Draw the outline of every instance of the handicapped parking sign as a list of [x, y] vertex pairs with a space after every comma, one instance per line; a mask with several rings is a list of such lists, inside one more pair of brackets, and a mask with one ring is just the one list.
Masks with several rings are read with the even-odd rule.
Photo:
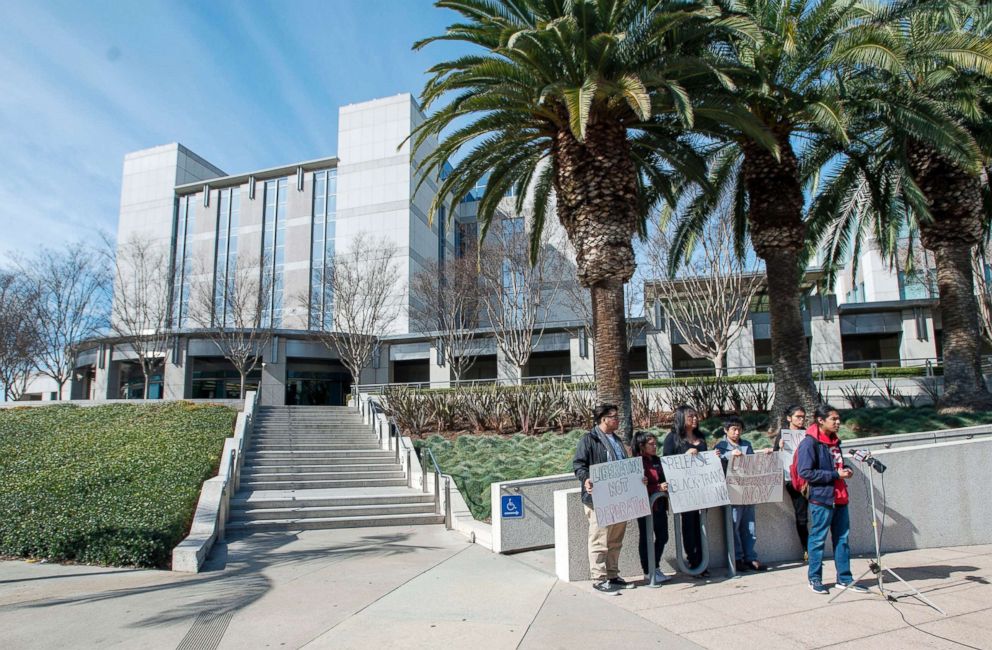
[[503, 495], [501, 498], [501, 518], [523, 518], [524, 514], [523, 512], [522, 495]]

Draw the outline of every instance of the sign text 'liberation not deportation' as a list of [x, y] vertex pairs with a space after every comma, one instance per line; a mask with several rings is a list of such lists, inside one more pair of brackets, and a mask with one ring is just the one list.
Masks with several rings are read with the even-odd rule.
[[721, 462], [712, 452], [703, 452], [695, 455], [685, 454], [661, 457], [661, 459], [673, 512], [678, 513], [715, 507], [730, 504], [727, 486]]
[[598, 526], [602, 527], [646, 516], [650, 513], [647, 491], [643, 482], [644, 472], [641, 457], [634, 457], [590, 466], [590, 478], [593, 484], [592, 498]]

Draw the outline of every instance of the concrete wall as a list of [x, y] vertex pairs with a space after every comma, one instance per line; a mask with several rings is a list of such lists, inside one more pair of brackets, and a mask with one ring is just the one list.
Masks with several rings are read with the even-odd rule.
[[[992, 453], [992, 439], [984, 438], [934, 445], [921, 445], [876, 451], [875, 455], [887, 465], [884, 495], [881, 475], [874, 474], [875, 498], [880, 509], [886, 497], [882, 544], [883, 552], [928, 548], [992, 543], [992, 503], [985, 488], [973, 488], [976, 478], [985, 476]], [[588, 580], [587, 526], [577, 488], [555, 492], [555, 530], [556, 570], [561, 580]], [[797, 561], [802, 553], [795, 531], [791, 502], [758, 505], [756, 510], [758, 558], [764, 562]], [[867, 467], [855, 461], [849, 461], [856, 473], [849, 482], [852, 554], [873, 554], [872, 519], [867, 488]], [[710, 567], [723, 567], [723, 518], [719, 508], [707, 510], [709, 533]], [[630, 522], [621, 559], [621, 574], [631, 576], [641, 574], [637, 554], [638, 533], [635, 522]], [[674, 570], [674, 530], [669, 512], [670, 543], [666, 547], [662, 563], [663, 570]]]
[[[571, 473], [539, 478], [493, 483], [491, 491], [493, 552], [506, 553], [532, 549], [551, 547], [554, 543], [554, 493], [558, 491], [577, 486], [577, 479]], [[501, 497], [505, 495], [522, 495], [524, 517], [520, 518], [501, 518]]]

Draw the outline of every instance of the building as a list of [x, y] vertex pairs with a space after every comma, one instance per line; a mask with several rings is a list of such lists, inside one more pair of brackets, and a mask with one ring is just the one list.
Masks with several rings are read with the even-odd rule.
[[[333, 259], [364, 231], [387, 237], [397, 246], [398, 280], [392, 299], [401, 309], [362, 378], [363, 383], [426, 382], [445, 386], [452, 378], [433, 337], [414, 331], [409, 315], [416, 299], [408, 289], [415, 274], [461, 252], [465, 240], [476, 237], [476, 196], [467, 197], [450, 217], [427, 221], [428, 210], [437, 188], [430, 179], [420, 185], [407, 136], [425, 118], [409, 93], [342, 107], [339, 111], [339, 151], [333, 156], [231, 175], [177, 143], [130, 153], [124, 159], [118, 232], [119, 247], [134, 239], [149, 242], [165, 261], [154, 281], [169, 303], [169, 347], [148, 391], [153, 398], [210, 398], [237, 397], [239, 375], [190, 316], [194, 283], [206, 279], [216, 292], [223, 291], [237, 260], [250, 259], [272, 289], [265, 316], [276, 336], [260, 353], [263, 363], [248, 376], [248, 387], [260, 387], [263, 403], [344, 403], [351, 377], [335, 354], [319, 343], [311, 333], [321, 317], [298, 298], [315, 295]], [[939, 316], [935, 320], [932, 295], [922, 296], [913, 281], [884, 269], [878, 254], [866, 246], [858, 273], [842, 272], [836, 295], [819, 295], [814, 272], [804, 310], [814, 368], [834, 368], [871, 363], [916, 364], [939, 357]], [[538, 341], [526, 367], [519, 369], [508, 364], [487, 327], [478, 328], [477, 361], [466, 378], [515, 382], [525, 377], [590, 375], [593, 371], [593, 352], [577, 311], [562, 304]], [[144, 382], [134, 351], [110, 337], [82, 345], [69, 397], [73, 399], [114, 399], [141, 396]], [[666, 376], [683, 371], [704, 370], [708, 363], [685, 354], [678, 335], [649, 302], [646, 319], [638, 319], [631, 344], [631, 369], [635, 376]], [[733, 374], [760, 371], [771, 362], [769, 314], [757, 300], [726, 362]]]

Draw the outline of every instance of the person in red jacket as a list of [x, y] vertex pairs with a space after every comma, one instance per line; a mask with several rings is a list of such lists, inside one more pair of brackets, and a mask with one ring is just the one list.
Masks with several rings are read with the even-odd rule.
[[829, 589], [822, 583], [822, 560], [827, 533], [831, 533], [834, 551], [834, 562], [837, 576], [836, 587], [861, 592], [868, 591], [854, 582], [850, 566], [850, 550], [848, 541], [850, 526], [848, 507], [849, 498], [846, 480], [852, 476], [852, 470], [844, 466], [840, 441], [838, 437], [841, 422], [839, 411], [828, 404], [821, 404], [814, 411], [814, 422], [808, 429], [797, 451], [796, 467], [798, 475], [807, 482], [810, 520], [808, 548], [808, 576], [810, 588], [817, 594], [829, 594]]
[[[658, 492], [667, 493], [668, 487], [658, 453], [658, 444], [657, 437], [649, 432], [638, 431], [633, 438], [632, 455], [642, 459], [649, 498]], [[655, 565], [655, 584], [659, 584], [672, 580], [660, 568], [660, 560], [669, 535], [668, 528], [667, 499], [663, 497], [656, 500], [652, 509]], [[639, 534], [639, 553], [641, 565], [647, 582], [651, 581], [646, 533], [648, 517], [637, 518]]]

